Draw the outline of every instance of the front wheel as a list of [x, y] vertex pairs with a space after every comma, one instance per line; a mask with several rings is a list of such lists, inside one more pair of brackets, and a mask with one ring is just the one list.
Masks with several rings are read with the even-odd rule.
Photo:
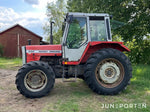
[[130, 79], [132, 76], [132, 69], [131, 64], [127, 57], [121, 52], [117, 50], [109, 48], [107, 49], [103, 49], [98, 51], [91, 55], [86, 64], [86, 66], [85, 75], [84, 73], [85, 80], [91, 89], [95, 92], [99, 94], [106, 94], [111, 95], [116, 94], [125, 89], [125, 88], [129, 83]]
[[24, 65], [23, 65], [21, 69], [19, 69], [18, 74], [16, 76], [16, 84], [17, 88], [20, 92], [20, 93], [29, 98], [38, 98], [46, 95], [50, 92], [53, 87], [55, 80], [55, 75], [52, 69], [47, 63], [38, 61], [32, 61], [34, 62], [30, 62]]

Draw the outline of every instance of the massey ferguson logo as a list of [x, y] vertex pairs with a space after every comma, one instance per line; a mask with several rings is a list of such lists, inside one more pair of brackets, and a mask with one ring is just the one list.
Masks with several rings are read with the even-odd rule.
[[61, 53], [61, 50], [28, 50], [25, 52], [30, 53]]

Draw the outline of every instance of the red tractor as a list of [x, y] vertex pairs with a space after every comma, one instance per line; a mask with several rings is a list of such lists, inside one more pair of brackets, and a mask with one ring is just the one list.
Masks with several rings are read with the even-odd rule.
[[31, 45], [23, 46], [22, 48], [23, 62], [23, 66], [20, 68], [16, 77], [16, 84], [17, 88], [20, 92], [22, 94], [27, 97], [32, 98], [38, 98], [47, 95], [51, 91], [53, 87], [55, 82], [55, 78], [63, 78], [63, 81], [66, 81], [67, 78], [82, 78], [93, 91], [99, 94], [110, 95], [117, 94], [126, 88], [129, 83], [132, 76], [132, 69], [131, 64], [128, 58], [121, 52], [125, 51], [129, 52], [130, 51], [127, 47], [123, 45], [123, 42], [113, 42], [111, 37], [110, 18], [109, 14], [85, 13], [67, 13], [65, 20], [65, 26], [62, 40], [62, 44], [58, 45]]

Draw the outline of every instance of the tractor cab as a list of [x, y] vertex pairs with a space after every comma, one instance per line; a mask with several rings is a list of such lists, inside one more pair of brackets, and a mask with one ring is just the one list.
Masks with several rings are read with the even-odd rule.
[[63, 37], [63, 41], [62, 43], [64, 52], [63, 57], [68, 59], [68, 61], [79, 61], [83, 53], [89, 42], [94, 42], [99, 41], [97, 42], [108, 41], [112, 41], [111, 35], [110, 20], [109, 21], [110, 17], [108, 14], [86, 13], [68, 13], [66, 16], [65, 23], [65, 27]]

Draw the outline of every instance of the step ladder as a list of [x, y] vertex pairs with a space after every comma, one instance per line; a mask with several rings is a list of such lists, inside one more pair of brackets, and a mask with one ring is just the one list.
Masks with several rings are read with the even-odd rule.
[[68, 66], [64, 65], [63, 64], [63, 68], [62, 81], [65, 82], [76, 82], [77, 78], [77, 65], [75, 68], [75, 73], [74, 80], [69, 78], [67, 79], [64, 77], [68, 75]]

